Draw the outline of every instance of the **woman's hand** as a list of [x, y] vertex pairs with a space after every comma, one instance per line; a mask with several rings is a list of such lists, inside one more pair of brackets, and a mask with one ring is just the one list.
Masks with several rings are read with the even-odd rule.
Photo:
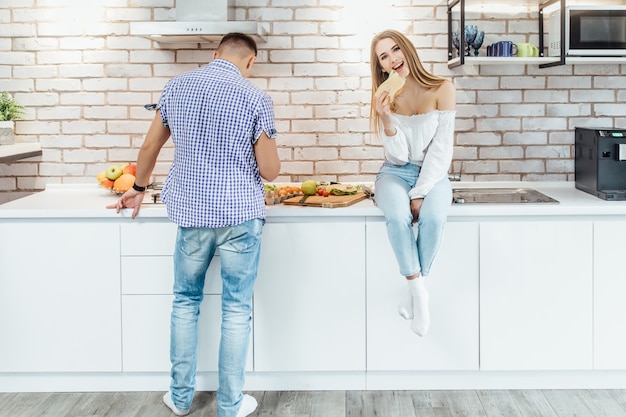
[[410, 208], [412, 216], [412, 224], [414, 224], [418, 221], [421, 208], [424, 199], [422, 198], [416, 198], [418, 199], [414, 199], [410, 200]]
[[391, 115], [391, 98], [388, 91], [383, 91], [376, 100], [375, 107], [378, 114], [381, 118], [390, 117]]
[[380, 96], [376, 100], [376, 111], [380, 118], [384, 131], [387, 136], [394, 136], [397, 132], [392, 117], [392, 113], [390, 104], [391, 102], [391, 97], [387, 91], [383, 91]]

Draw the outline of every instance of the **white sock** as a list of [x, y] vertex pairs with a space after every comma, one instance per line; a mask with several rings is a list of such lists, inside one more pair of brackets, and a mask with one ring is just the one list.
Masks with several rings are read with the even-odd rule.
[[405, 319], [410, 321], [413, 317], [413, 300], [409, 290], [404, 292], [401, 300], [398, 306], [398, 313]]
[[413, 310], [413, 317], [411, 325], [411, 329], [420, 336], [424, 336], [427, 332], [430, 325], [429, 302], [429, 295], [424, 282], [424, 277], [421, 276], [412, 280], [407, 280], [409, 288], [409, 293], [411, 294]]

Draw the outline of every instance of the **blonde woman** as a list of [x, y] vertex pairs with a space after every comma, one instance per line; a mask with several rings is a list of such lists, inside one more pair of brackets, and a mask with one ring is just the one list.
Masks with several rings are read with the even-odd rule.
[[[454, 85], [447, 79], [429, 73], [422, 65], [414, 46], [406, 36], [396, 30], [386, 30], [376, 35], [371, 43], [372, 96], [370, 117], [373, 130], [381, 137], [385, 153], [385, 161], [376, 178], [375, 189], [377, 206], [384, 212], [389, 239], [401, 273], [406, 279], [408, 290], [398, 308], [400, 315], [411, 321], [411, 328], [417, 334], [424, 337], [430, 325], [429, 296], [425, 282], [439, 248], [452, 196], [448, 173], [453, 151], [454, 120], [456, 111], [456, 93]], [[376, 97], [375, 91], [388, 77], [393, 70], [405, 79], [405, 84], [397, 96], [392, 97], [386, 91]], [[417, 237], [413, 230], [413, 224], [417, 224]]]

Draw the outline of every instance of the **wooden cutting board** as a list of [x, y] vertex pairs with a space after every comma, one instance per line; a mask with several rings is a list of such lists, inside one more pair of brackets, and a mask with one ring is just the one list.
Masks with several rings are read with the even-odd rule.
[[301, 204], [300, 202], [303, 196], [298, 196], [287, 199], [283, 201], [283, 204], [292, 205], [298, 205], [312, 207], [321, 207], [328, 208], [347, 207], [368, 197], [366, 195], [363, 191], [360, 191], [355, 194], [339, 196], [331, 195], [327, 197], [319, 196], [318, 195], [310, 196]]

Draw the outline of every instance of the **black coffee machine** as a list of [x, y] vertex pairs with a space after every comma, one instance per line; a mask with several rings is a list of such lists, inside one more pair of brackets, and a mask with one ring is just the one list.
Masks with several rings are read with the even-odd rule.
[[605, 129], [577, 128], [575, 130], [575, 184], [576, 188], [606, 200], [626, 200], [626, 129], [609, 128]]

